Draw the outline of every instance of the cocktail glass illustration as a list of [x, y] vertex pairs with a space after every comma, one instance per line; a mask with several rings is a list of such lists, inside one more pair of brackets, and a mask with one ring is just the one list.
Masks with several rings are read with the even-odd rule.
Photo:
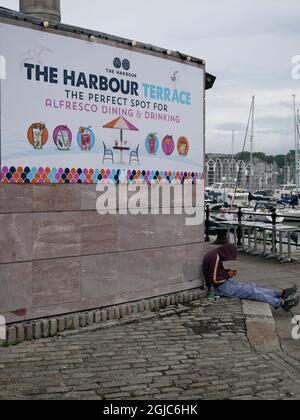
[[27, 132], [27, 138], [30, 144], [37, 150], [42, 150], [48, 140], [48, 131], [45, 123], [33, 123], [29, 128]]
[[69, 135], [68, 131], [64, 130], [62, 130], [58, 133], [57, 144], [57, 145], [60, 150], [69, 150], [70, 148], [70, 142]]
[[41, 124], [37, 126], [35, 126], [32, 128], [33, 132], [33, 135], [34, 149], [42, 149], [43, 145], [43, 130], [45, 129], [45, 125]]
[[151, 154], [155, 154], [156, 144], [156, 133], [151, 133], [149, 136], [148, 140], [149, 142], [149, 153]]
[[187, 153], [187, 145], [184, 143], [183, 142], [180, 146], [180, 154], [182, 155], [186, 155]]
[[178, 141], [178, 145], [177, 146], [179, 155], [183, 156], [187, 156], [189, 152], [189, 143], [187, 138], [185, 137], [180, 137]]
[[80, 130], [81, 136], [82, 150], [85, 151], [90, 151], [91, 149], [91, 139], [90, 130], [85, 128], [81, 128]]
[[171, 142], [170, 138], [167, 138], [166, 143], [167, 149], [167, 153], [170, 154], [170, 146]]
[[85, 127], [81, 126], [79, 129], [77, 136], [77, 140], [78, 144], [82, 151], [88, 152], [92, 150], [95, 144], [95, 136], [90, 126], [89, 127]]

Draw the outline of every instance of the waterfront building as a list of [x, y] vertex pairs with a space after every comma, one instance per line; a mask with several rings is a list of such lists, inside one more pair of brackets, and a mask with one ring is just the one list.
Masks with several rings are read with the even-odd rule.
[[[238, 184], [238, 187], [249, 189], [251, 169], [250, 161], [239, 159], [236, 154], [235, 156], [224, 154], [206, 154], [206, 186], [211, 186], [217, 183], [223, 183], [226, 187], [233, 188]], [[275, 161], [269, 163], [257, 158], [253, 158], [252, 181], [253, 179], [253, 190], [271, 189], [274, 190], [282, 181], [283, 171]]]

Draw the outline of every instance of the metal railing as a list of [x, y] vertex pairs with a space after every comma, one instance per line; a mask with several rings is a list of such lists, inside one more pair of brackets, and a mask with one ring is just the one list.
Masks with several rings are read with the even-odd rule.
[[[230, 239], [230, 234], [233, 230], [234, 241], [241, 251], [253, 255], [261, 255], [268, 259], [274, 258], [282, 262], [299, 261], [298, 259], [293, 257], [293, 247], [298, 251], [298, 232], [300, 232], [300, 227], [290, 227], [278, 222], [282, 215], [277, 213], [275, 207], [271, 213], [261, 213], [245, 211], [240, 207], [235, 211], [226, 210], [226, 214], [233, 214], [237, 216], [236, 220], [232, 221], [218, 221], [214, 222], [219, 226], [215, 229], [221, 231], [227, 230], [227, 239]], [[211, 215], [220, 212], [216, 211], [212, 211], [207, 204], [205, 214], [205, 242], [210, 242], [211, 228]], [[257, 222], [249, 220], [244, 221], [244, 216], [251, 216], [254, 220], [256, 216], [260, 216], [270, 217], [270, 223]], [[292, 235], [297, 234], [297, 240], [295, 244], [292, 244]], [[262, 250], [257, 249], [259, 244], [262, 244]], [[267, 234], [268, 230], [271, 234], [270, 240]], [[262, 232], [262, 238], [259, 238], [258, 233]], [[284, 216], [287, 222], [290, 216]], [[288, 238], [284, 241], [284, 235]], [[268, 250], [268, 245], [272, 248]], [[299, 223], [300, 226], [300, 218]]]

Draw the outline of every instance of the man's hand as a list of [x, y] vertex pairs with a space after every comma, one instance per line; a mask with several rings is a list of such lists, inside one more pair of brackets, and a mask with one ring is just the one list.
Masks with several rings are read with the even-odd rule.
[[236, 277], [237, 273], [237, 270], [235, 269], [229, 269], [227, 272], [227, 273], [229, 277], [229, 278], [233, 278]]

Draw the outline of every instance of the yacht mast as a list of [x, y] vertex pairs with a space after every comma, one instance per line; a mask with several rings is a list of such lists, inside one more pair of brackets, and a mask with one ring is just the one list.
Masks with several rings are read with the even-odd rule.
[[[252, 116], [252, 144], [253, 142], [254, 121], [254, 102], [255, 96], [253, 96], [248, 118], [247, 126], [243, 144], [243, 147], [241, 157], [241, 161], [243, 158], [247, 141], [249, 135], [249, 131], [251, 119], [251, 114]], [[239, 163], [238, 168], [237, 179], [235, 183], [235, 190], [232, 199], [232, 205], [234, 204], [235, 198], [237, 192], [237, 188], [238, 188], [241, 171], [242, 166]], [[251, 152], [251, 161], [253, 161], [253, 149]], [[251, 179], [251, 170], [250, 173], [250, 182], [252, 182]]]
[[235, 180], [234, 173], [234, 167], [233, 163], [234, 159], [235, 140], [235, 131], [233, 128], [232, 135], [232, 155], [230, 164], [231, 178], [231, 183], [234, 188], [234, 178]]
[[[297, 113], [296, 129], [297, 133], [297, 139], [298, 157], [298, 166], [297, 164], [298, 172], [298, 189], [299, 190], [300, 186], [300, 157], [299, 153], [300, 147], [300, 113], [298, 108]], [[297, 192], [298, 193], [300, 191], [298, 191]]]
[[255, 96], [253, 96], [252, 99], [252, 111], [251, 130], [251, 144], [250, 163], [250, 172], [249, 189], [251, 193], [252, 191], [253, 177], [254, 173], [253, 168], [253, 151], [254, 133], [254, 124], [255, 106]]
[[298, 108], [297, 113], [297, 127], [298, 141], [298, 145], [299, 147], [300, 139], [300, 111]]
[[296, 192], [298, 195], [299, 191], [299, 145], [298, 126], [296, 108], [296, 96], [294, 93], [293, 97], [294, 111], [294, 119], [295, 139], [295, 167], [296, 187]]

